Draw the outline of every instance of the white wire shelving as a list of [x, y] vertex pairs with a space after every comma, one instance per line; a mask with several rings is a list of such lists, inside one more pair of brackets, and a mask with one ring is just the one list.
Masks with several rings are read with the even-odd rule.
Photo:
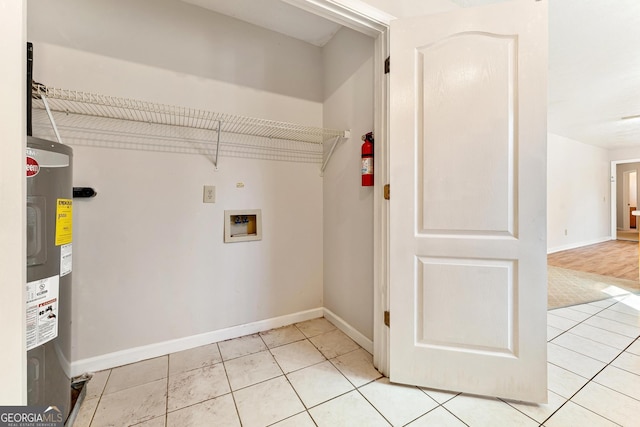
[[[48, 107], [55, 123], [65, 141], [73, 145], [80, 145], [113, 148], [174, 152], [206, 155], [217, 168], [219, 157], [227, 156], [312, 163], [320, 164], [323, 172], [337, 143], [342, 139], [349, 138], [349, 131], [329, 129], [214, 112], [190, 108], [49, 87], [35, 83], [33, 87], [34, 128], [43, 133], [51, 131], [45, 112]], [[332, 143], [331, 147], [325, 148], [326, 143]]]

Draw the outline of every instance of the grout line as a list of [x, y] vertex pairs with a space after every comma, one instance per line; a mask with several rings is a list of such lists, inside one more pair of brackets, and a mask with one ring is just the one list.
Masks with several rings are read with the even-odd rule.
[[[565, 330], [562, 329], [564, 328], [557, 328], [553, 326], [547, 324], [547, 326], [550, 326], [563, 331], [561, 333], [550, 340], [547, 340], [547, 343], [552, 342], [552, 341], [573, 329], [587, 320], [598, 315], [599, 314], [609, 308], [610, 307], [606, 307], [593, 314], [581, 321], [580, 321], [571, 327]], [[589, 325], [588, 326], [596, 327], [597, 326]], [[548, 315], [550, 310], [547, 310]], [[567, 319], [567, 320], [571, 320], [576, 321], [572, 319]], [[598, 328], [604, 330], [606, 329]], [[578, 305], [582, 305], [584, 304], [580, 304]], [[611, 332], [613, 331], [608, 331]], [[623, 334], [618, 334], [621, 335]]]
[[[464, 422], [464, 421], [451, 411], [442, 404], [440, 406], [449, 413], [457, 419], [466, 426], [469, 427], [469, 425]], [[460, 394], [457, 395], [453, 397], [456, 397]]]
[[231, 386], [228, 374], [226, 367], [225, 362], [223, 359], [221, 350], [220, 349], [219, 343], [215, 343], [218, 349], [218, 351], [222, 360], [220, 363], [224, 366], [223, 367], [227, 381], [234, 405], [238, 419], [238, 420], [241, 426], [242, 424], [242, 420], [239, 411], [237, 403], [234, 392]]
[[360, 395], [367, 403], [373, 407], [376, 412], [378, 412], [381, 417], [386, 421], [387, 421], [390, 426], [394, 426], [393, 425], [381, 412], [374, 404], [367, 399], [361, 391], [359, 387], [357, 390], [356, 388], [356, 392], [360, 394]]
[[[100, 403], [104, 394], [106, 387], [113, 371], [113, 369], [109, 369], [109, 373], [106, 380], [101, 392], [97, 399], [98, 399], [95, 410], [94, 410], [89, 423], [89, 427], [92, 425], [96, 414], [99, 408]], [[87, 384], [84, 386], [88, 386], [88, 382]]]
[[166, 391], [165, 408], [164, 423], [165, 427], [167, 426], [168, 420], [169, 396], [169, 382], [170, 374], [169, 370], [170, 366], [170, 355], [171, 354], [167, 355], [167, 360]]

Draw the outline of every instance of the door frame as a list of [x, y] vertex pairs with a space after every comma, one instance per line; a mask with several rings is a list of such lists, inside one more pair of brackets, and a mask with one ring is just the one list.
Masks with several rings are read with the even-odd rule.
[[631, 229], [630, 224], [630, 218], [628, 209], [631, 205], [629, 195], [630, 197], [630, 193], [631, 173], [636, 174], [636, 184], [637, 182], [637, 169], [631, 170], [623, 171], [623, 181], [622, 183], [623, 187], [622, 191], [623, 199], [622, 205], [623, 209], [622, 215], [623, 219], [623, 228], [625, 231]]
[[389, 146], [388, 142], [389, 132], [389, 103], [388, 99], [389, 91], [388, 77], [384, 72], [384, 64], [389, 52], [389, 24], [395, 17], [358, 0], [281, 0], [285, 2], [314, 14], [375, 38], [374, 50], [374, 129], [375, 139], [374, 156], [375, 160], [374, 195], [374, 236], [374, 256], [373, 265], [374, 269], [373, 298], [373, 359], [374, 365], [382, 374], [389, 376], [389, 330], [384, 321], [384, 313], [389, 307], [389, 203], [384, 199], [383, 190], [384, 185], [389, 183]]
[[[636, 163], [640, 163], [640, 159], [634, 158], [635, 159], [615, 160], [611, 161], [610, 174], [610, 180], [611, 184], [610, 189], [610, 198], [611, 202], [610, 213], [610, 240], [616, 240], [617, 236], [617, 166], [621, 164]], [[640, 227], [639, 223], [636, 227]], [[623, 213], [623, 219], [625, 214]]]

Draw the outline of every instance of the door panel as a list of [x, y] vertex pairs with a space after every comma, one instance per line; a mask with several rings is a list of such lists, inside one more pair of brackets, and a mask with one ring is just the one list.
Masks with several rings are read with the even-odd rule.
[[390, 203], [390, 379], [394, 382], [536, 402], [546, 402], [546, 132], [547, 2], [527, 0], [456, 11], [448, 14], [392, 21], [391, 30], [391, 53], [393, 64], [390, 80], [391, 112], [390, 119], [391, 145], [390, 171], [393, 194]]
[[[514, 179], [513, 160], [515, 139], [513, 131], [515, 74], [515, 38], [485, 33], [467, 32], [416, 49], [416, 59], [418, 86], [416, 90], [419, 122], [416, 127], [424, 133], [418, 139], [422, 167], [418, 172], [424, 175], [417, 182], [424, 184], [419, 192], [423, 232], [447, 232], [513, 235], [514, 215]], [[486, 215], [478, 215], [470, 208], [481, 204], [490, 210]], [[454, 188], [464, 192], [461, 197], [452, 197]], [[468, 79], [481, 79], [481, 85], [469, 84]], [[453, 174], [445, 172], [451, 170], [459, 171]], [[457, 126], [462, 121], [465, 127]], [[433, 120], [436, 116], [443, 120]]]

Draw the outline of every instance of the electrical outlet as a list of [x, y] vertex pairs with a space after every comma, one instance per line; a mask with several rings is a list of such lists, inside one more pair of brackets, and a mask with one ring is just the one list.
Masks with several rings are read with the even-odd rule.
[[215, 186], [211, 185], [205, 185], [203, 188], [203, 203], [215, 203]]

